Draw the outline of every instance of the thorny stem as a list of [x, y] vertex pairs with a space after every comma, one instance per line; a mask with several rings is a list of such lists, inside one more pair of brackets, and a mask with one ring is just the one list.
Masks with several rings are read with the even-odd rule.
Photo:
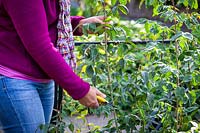
[[178, 74], [177, 75], [177, 87], [181, 86], [180, 85], [179, 72], [179, 67], [180, 69], [179, 64], [179, 58], [178, 60], [179, 52], [179, 46], [177, 41], [175, 41], [176, 57], [176, 65]]
[[[113, 91], [111, 83], [112, 83], [111, 79], [112, 79], [111, 77], [109, 61], [108, 48], [108, 35], [106, 31], [106, 27], [105, 29], [104, 40], [105, 48], [104, 46], [105, 52], [105, 58], [106, 64], [108, 75], [108, 86], [110, 93], [110, 94], [112, 105], [114, 105], [114, 102]], [[120, 133], [117, 122], [117, 119], [115, 107], [112, 106], [113, 113], [114, 117], [115, 126], [116, 126], [117, 133]], [[106, 18], [107, 14], [106, 16], [106, 11], [105, 6], [106, 8], [106, 3], [104, 2], [102, 2], [103, 8], [104, 18]]]
[[[179, 52], [178, 47], [178, 43], [176, 40], [175, 42], [176, 56], [176, 60], [177, 70], [178, 74], [177, 75], [177, 87], [179, 87], [179, 66], [178, 53]], [[177, 99], [176, 100], [176, 116], [177, 122], [176, 129], [178, 132], [179, 124], [179, 103]]]
[[[190, 75], [191, 73], [190, 60], [189, 62], [188, 60], [188, 69]], [[191, 84], [191, 80], [189, 83], [189, 90], [191, 90], [192, 89]]]
[[[163, 30], [162, 35], [162, 44], [164, 44], [165, 34]], [[163, 59], [163, 53], [161, 53], [161, 62]]]
[[[176, 79], [177, 80], [176, 85], [177, 83], [177, 89], [180, 85], [179, 70], [179, 58], [178, 60], [179, 54], [179, 46], [177, 41], [175, 41], [175, 45], [176, 57], [176, 61], [177, 73], [178, 71]], [[179, 112], [179, 102], [177, 98], [176, 101], [176, 111], [175, 109], [176, 113], [176, 118], [177, 122], [176, 127], [176, 131], [178, 131], [179, 127], [179, 123], [182, 123], [178, 120], [180, 119], [179, 116], [180, 115]], [[177, 33], [177, 22], [175, 17], [174, 19], [175, 33]], [[175, 4], [174, 0], [170, 0], [172, 1], [172, 4], [175, 8]]]

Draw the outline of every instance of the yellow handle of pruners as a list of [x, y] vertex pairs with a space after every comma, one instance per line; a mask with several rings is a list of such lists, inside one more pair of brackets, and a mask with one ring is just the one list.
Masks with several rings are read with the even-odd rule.
[[97, 95], [97, 99], [99, 103], [108, 103], [108, 102], [105, 98], [98, 96]]

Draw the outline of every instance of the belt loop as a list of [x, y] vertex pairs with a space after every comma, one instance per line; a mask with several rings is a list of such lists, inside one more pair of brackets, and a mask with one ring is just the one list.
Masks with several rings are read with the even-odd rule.
[[4, 76], [0, 74], [0, 84], [2, 85], [2, 89], [5, 90], [6, 89], [5, 76]]

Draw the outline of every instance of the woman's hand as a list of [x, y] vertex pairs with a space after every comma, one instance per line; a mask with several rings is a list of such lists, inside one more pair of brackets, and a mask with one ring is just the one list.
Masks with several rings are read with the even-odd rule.
[[77, 28], [78, 28], [79, 32], [82, 33], [83, 33], [83, 26], [85, 25], [87, 27], [85, 28], [84, 29], [85, 30], [87, 34], [94, 34], [94, 30], [96, 30], [91, 28], [91, 26], [89, 29], [89, 25], [93, 25], [92, 24], [96, 25], [96, 26], [92, 26], [93, 28], [97, 26], [98, 23], [99, 24], [101, 25], [102, 24], [106, 24], [106, 22], [104, 22], [105, 18], [104, 16], [92, 16], [94, 17], [85, 18], [81, 20], [80, 21]]
[[104, 19], [105, 21], [105, 17], [103, 16], [92, 16], [94, 17], [85, 18], [81, 20], [80, 19], [79, 25], [82, 25], [88, 23], [94, 23], [105, 24]]
[[81, 104], [87, 107], [96, 108], [100, 105], [99, 104], [97, 100], [97, 95], [103, 97], [104, 98], [107, 96], [101, 92], [97, 89], [93, 87], [90, 87], [90, 89], [88, 93], [82, 98], [78, 100]]

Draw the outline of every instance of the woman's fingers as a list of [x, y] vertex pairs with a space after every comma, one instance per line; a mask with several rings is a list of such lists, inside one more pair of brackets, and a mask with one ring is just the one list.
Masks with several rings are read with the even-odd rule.
[[79, 102], [83, 105], [87, 107], [93, 108], [97, 108], [99, 105], [98, 101], [97, 100], [97, 96], [99, 96], [105, 98], [106, 96], [106, 95], [97, 89], [93, 87], [92, 88], [91, 86], [89, 91], [83, 98], [79, 99]]
[[96, 90], [91, 87], [90, 88], [89, 92], [88, 92], [83, 98], [79, 99], [79, 102], [83, 105], [87, 107], [96, 108], [99, 106], [96, 96]]
[[81, 21], [78, 23], [82, 25], [88, 23], [96, 23], [105, 24], [104, 19], [105, 21], [105, 17], [103, 16], [94, 16], [92, 17], [86, 18], [81, 20]]
[[95, 87], [96, 91], [96, 94], [101, 97], [105, 98], [106, 96], [106, 95], [97, 89]]

